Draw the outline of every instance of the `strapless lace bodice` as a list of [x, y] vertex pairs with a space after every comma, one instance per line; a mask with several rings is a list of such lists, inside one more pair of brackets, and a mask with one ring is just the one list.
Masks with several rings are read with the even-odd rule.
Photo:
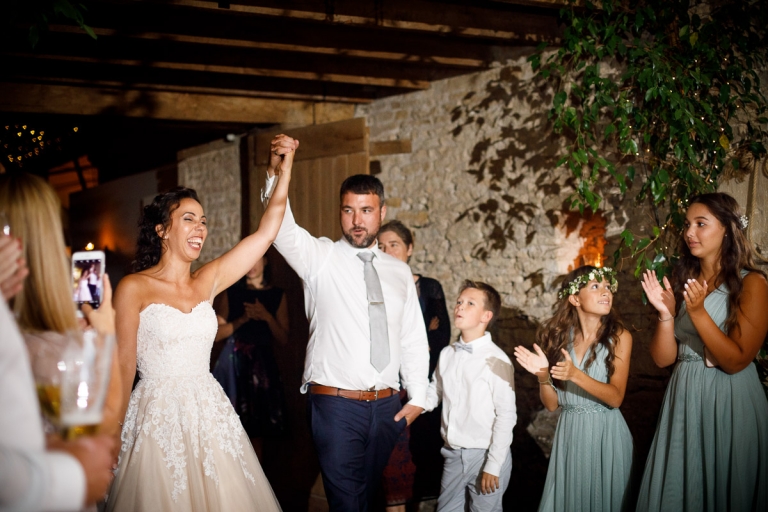
[[188, 314], [168, 305], [155, 303], [149, 305], [141, 312], [137, 336], [137, 369], [141, 378], [147, 379], [201, 376], [209, 373], [209, 362], [212, 345], [218, 328], [215, 312], [209, 302], [203, 301], [193, 308]]
[[[238, 417], [221, 387], [209, 371], [210, 352], [217, 329], [216, 315], [208, 301], [200, 303], [187, 313], [163, 304], [151, 304], [140, 313], [137, 341], [137, 367], [141, 378], [131, 395], [122, 430], [119, 477], [121, 471], [138, 475], [152, 467], [156, 478], [167, 483], [167, 492], [172, 501], [151, 510], [189, 509], [185, 501], [189, 492], [195, 492], [193, 473], [198, 470], [218, 488], [222, 478], [229, 482], [240, 481], [249, 489], [256, 484], [254, 476], [260, 469]], [[158, 465], [167, 467], [167, 473], [158, 473]], [[127, 490], [123, 502], [134, 500]], [[267, 484], [268, 495], [273, 496]]]

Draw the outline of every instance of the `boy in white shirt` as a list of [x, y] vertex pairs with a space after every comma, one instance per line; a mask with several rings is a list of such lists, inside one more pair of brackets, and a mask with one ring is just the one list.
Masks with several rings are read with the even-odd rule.
[[492, 341], [490, 333], [486, 330], [499, 314], [501, 302], [499, 292], [485, 283], [466, 280], [463, 284], [454, 309], [454, 324], [461, 332], [461, 338], [441, 351], [438, 364], [428, 390], [426, 410], [431, 411], [443, 400], [441, 434], [445, 442], [441, 452], [445, 459], [437, 512], [464, 511], [466, 501], [471, 511], [501, 511], [503, 495], [509, 483], [512, 464], [510, 447], [516, 418], [514, 383], [514, 369], [508, 356]]

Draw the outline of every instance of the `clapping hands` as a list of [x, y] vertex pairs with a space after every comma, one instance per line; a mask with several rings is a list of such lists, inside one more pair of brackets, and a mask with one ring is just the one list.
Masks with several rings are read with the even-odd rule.
[[561, 349], [561, 352], [566, 360], [560, 361], [553, 366], [551, 370], [551, 376], [555, 379], [563, 381], [567, 381], [572, 379], [578, 370], [574, 364], [569, 354], [565, 349]]
[[524, 347], [520, 346], [515, 347], [514, 352], [515, 358], [522, 367], [532, 374], [536, 375], [541, 383], [549, 379], [549, 362], [546, 356], [538, 345], [534, 343], [533, 347], [536, 352], [533, 352]]
[[656, 309], [659, 313], [659, 320], [665, 321], [673, 317], [676, 304], [672, 288], [666, 276], [663, 279], [663, 288], [657, 278], [655, 271], [645, 271], [641, 284], [648, 300]]
[[703, 280], [701, 284], [694, 279], [689, 279], [684, 286], [685, 288], [683, 294], [686, 305], [686, 309], [689, 314], [699, 311], [703, 308], [704, 302], [707, 295], [708, 285], [707, 281]]
[[535, 353], [521, 346], [515, 347], [514, 352], [516, 359], [521, 366], [532, 374], [536, 375], [540, 383], [543, 383], [551, 377], [558, 380], [564, 381], [571, 380], [578, 370], [574, 364], [569, 354], [565, 349], [560, 349], [565, 359], [557, 363], [550, 369], [547, 357], [538, 345], [534, 344], [533, 346]]

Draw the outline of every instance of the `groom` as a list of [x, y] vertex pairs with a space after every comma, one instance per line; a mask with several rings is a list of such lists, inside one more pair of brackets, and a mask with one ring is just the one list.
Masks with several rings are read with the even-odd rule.
[[[426, 332], [411, 271], [407, 264], [385, 254], [378, 249], [376, 237], [386, 213], [383, 185], [376, 177], [357, 174], [344, 180], [340, 193], [340, 219], [343, 237], [335, 242], [325, 238], [315, 238], [296, 224], [289, 203], [274, 246], [303, 280], [306, 314], [310, 324], [310, 337], [306, 353], [302, 392], [309, 392], [308, 406], [311, 430], [319, 458], [327, 498], [331, 511], [365, 511], [370, 509], [385, 467], [400, 433], [421, 414], [425, 405], [429, 356]], [[281, 158], [273, 152], [263, 198], [266, 202], [276, 182], [274, 175]], [[281, 134], [272, 143], [295, 149], [299, 142]], [[400, 376], [411, 400], [402, 409], [398, 395]]]

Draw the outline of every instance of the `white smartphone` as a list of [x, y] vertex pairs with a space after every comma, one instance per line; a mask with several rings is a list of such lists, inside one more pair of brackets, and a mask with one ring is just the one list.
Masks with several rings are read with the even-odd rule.
[[88, 304], [97, 309], [101, 303], [103, 292], [103, 278], [105, 270], [105, 254], [101, 251], [82, 251], [74, 253], [72, 260], [72, 273], [73, 299], [77, 305]]

